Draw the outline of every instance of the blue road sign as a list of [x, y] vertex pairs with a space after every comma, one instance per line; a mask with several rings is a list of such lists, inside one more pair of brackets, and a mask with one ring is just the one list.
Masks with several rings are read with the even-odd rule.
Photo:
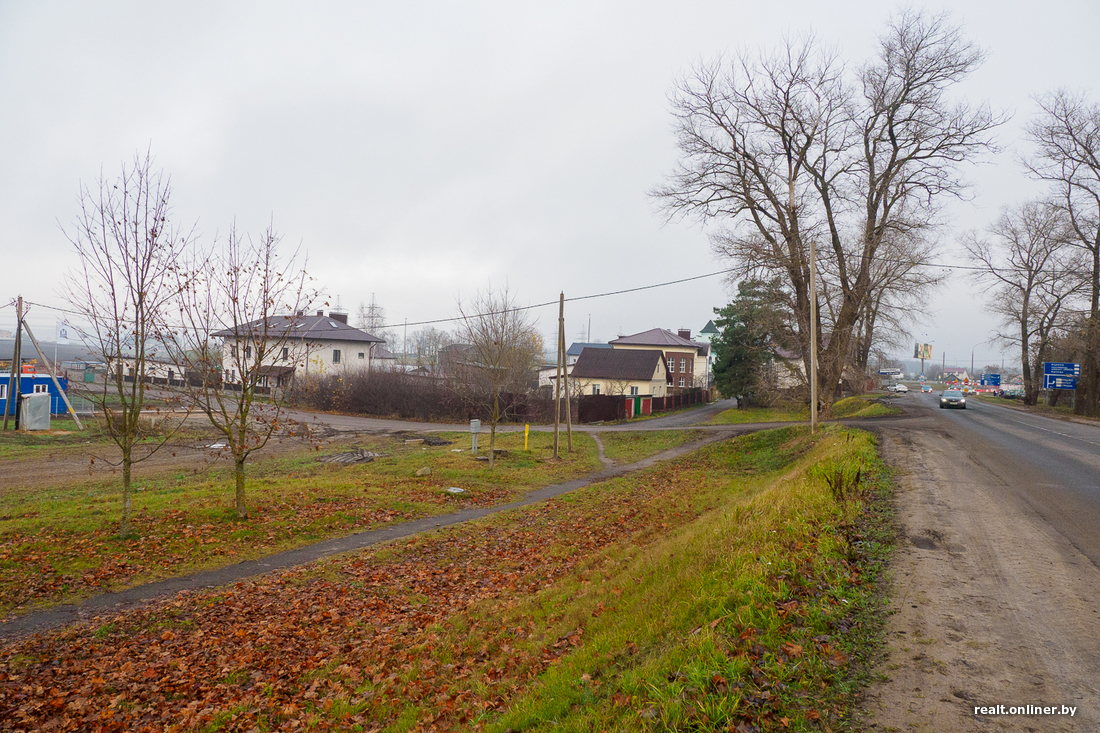
[[981, 377], [981, 386], [1000, 386], [1001, 382], [1001, 374], [983, 374]]
[[1043, 389], [1077, 389], [1077, 379], [1080, 375], [1081, 367], [1080, 363], [1060, 362], [1044, 362], [1044, 370]]
[[1077, 387], [1077, 377], [1069, 376], [1059, 376], [1044, 374], [1043, 389], [1060, 389], [1075, 390]]
[[1081, 372], [1081, 366], [1079, 363], [1059, 362], [1044, 362], [1044, 376], [1069, 377], [1079, 377]]

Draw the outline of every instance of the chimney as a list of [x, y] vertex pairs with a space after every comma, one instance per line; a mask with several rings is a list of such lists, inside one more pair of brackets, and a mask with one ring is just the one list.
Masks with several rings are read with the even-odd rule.
[[691, 333], [690, 329], [679, 329], [677, 333], [678, 336], [684, 339], [691, 340]]
[[348, 320], [348, 314], [334, 311], [330, 311], [329, 316], [332, 320], [342, 323], [346, 325]]
[[323, 317], [324, 315], [324, 311], [322, 310], [318, 310], [315, 314], [319, 317]]

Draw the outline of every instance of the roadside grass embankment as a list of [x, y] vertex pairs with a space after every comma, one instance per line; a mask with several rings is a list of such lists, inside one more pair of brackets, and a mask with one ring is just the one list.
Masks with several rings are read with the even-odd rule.
[[[781, 428], [715, 444], [638, 474], [594, 484], [553, 500], [216, 590], [182, 595], [158, 605], [2, 646], [0, 704], [19, 725], [41, 725], [62, 717], [108, 731], [167, 720], [185, 730], [263, 730], [478, 731], [845, 730], [880, 629], [883, 566], [890, 546], [889, 483], [870, 434], [831, 425], [813, 437], [805, 427]], [[51, 683], [35, 687], [47, 672]]]
[[[574, 453], [567, 454], [562, 443], [559, 461], [552, 460], [552, 434], [532, 433], [525, 452], [522, 433], [498, 434], [498, 447], [504, 450], [492, 471], [471, 455], [469, 433], [445, 433], [433, 436], [454, 442], [448, 446], [406, 445], [409, 435], [371, 437], [280, 456], [258, 457], [248, 472], [249, 520], [237, 520], [234, 510], [232, 469], [223, 462], [217, 467], [143, 473], [139, 463], [132, 496], [134, 538], [118, 537], [121, 496], [117, 475], [26, 491], [15, 489], [3, 490], [0, 520], [0, 614], [77, 599], [109, 590], [260, 557], [326, 539], [417, 518], [510, 501], [533, 489], [584, 476], [601, 469], [593, 440], [584, 434], [574, 435]], [[366, 464], [320, 463], [321, 456], [355, 449], [387, 454]], [[429, 476], [414, 476], [418, 468], [430, 468]], [[448, 487], [463, 488], [461, 495], [445, 492]]]
[[[799, 403], [786, 403], [773, 407], [756, 407], [734, 408], [720, 412], [707, 423], [713, 425], [782, 422], [803, 422], [811, 420], [809, 406]], [[839, 400], [832, 405], [831, 419], [845, 419], [889, 416], [901, 414], [901, 410], [896, 407], [883, 404], [879, 395], [856, 395]]]
[[603, 431], [598, 434], [604, 446], [604, 457], [621, 464], [632, 462], [704, 438], [705, 432], [696, 430], [668, 430], [664, 431]]

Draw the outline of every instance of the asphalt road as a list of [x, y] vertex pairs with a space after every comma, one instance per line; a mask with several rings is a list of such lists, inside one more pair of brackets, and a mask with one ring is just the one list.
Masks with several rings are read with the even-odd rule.
[[1003, 499], [1022, 502], [1067, 539], [1096, 565], [1100, 567], [1100, 426], [1053, 419], [987, 403], [977, 398], [968, 398], [966, 410], [937, 408], [938, 394], [909, 393], [897, 402], [911, 401], [935, 411], [944, 430], [965, 448], [971, 460], [980, 465], [1002, 484]]
[[908, 393], [892, 402], [907, 408], [907, 416], [874, 423], [884, 457], [897, 471], [897, 521], [901, 535], [891, 569], [893, 589], [886, 631], [886, 657], [876, 671], [882, 680], [870, 688], [864, 710], [871, 730], [924, 732], [1049, 731], [1100, 731], [1100, 455], [1100, 427], [1039, 416], [969, 398], [966, 410], [938, 410], [938, 394]]

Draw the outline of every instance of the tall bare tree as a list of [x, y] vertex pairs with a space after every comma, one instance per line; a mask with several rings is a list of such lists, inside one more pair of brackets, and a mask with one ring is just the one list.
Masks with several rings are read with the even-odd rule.
[[1087, 253], [1089, 278], [1089, 305], [1085, 328], [1084, 351], [1077, 399], [1073, 408], [1077, 414], [1096, 416], [1100, 407], [1100, 104], [1089, 104], [1085, 96], [1058, 89], [1037, 99], [1042, 113], [1028, 125], [1028, 135], [1037, 147], [1037, 154], [1024, 162], [1031, 173], [1052, 185], [1059, 205], [1065, 210], [1070, 225], [1071, 243]]
[[131, 534], [132, 486], [133, 466], [156, 452], [170, 436], [147, 437], [142, 416], [146, 401], [146, 388], [154, 358], [164, 355], [163, 338], [172, 304], [188, 277], [182, 259], [193, 235], [177, 226], [172, 217], [170, 179], [154, 167], [149, 153], [135, 156], [131, 163], [122, 165], [118, 176], [110, 180], [101, 173], [95, 187], [80, 185], [80, 210], [75, 223], [63, 230], [78, 254], [79, 266], [64, 277], [67, 300], [87, 329], [82, 338], [104, 360], [108, 372], [102, 391], [92, 394], [95, 407], [104, 414], [107, 433], [120, 451], [118, 460], [106, 458], [107, 463], [121, 466], [123, 502], [119, 535]]
[[1069, 320], [1076, 315], [1069, 310], [1073, 300], [1087, 290], [1087, 278], [1080, 275], [1087, 270], [1082, 252], [1065, 246], [1068, 237], [1072, 236], [1068, 217], [1060, 204], [1047, 202], [1031, 202], [1004, 211], [989, 231], [992, 240], [969, 234], [963, 241], [970, 256], [980, 269], [975, 272], [975, 279], [984, 283], [991, 298], [990, 309], [1001, 316], [1005, 328], [997, 339], [1019, 349], [1026, 404], [1035, 404], [1040, 387], [1037, 383], [1051, 343], [1057, 334], [1068, 327]]
[[465, 400], [487, 417], [490, 427], [489, 467], [494, 467], [495, 438], [498, 425], [514, 412], [515, 403], [509, 396], [525, 394], [542, 356], [544, 342], [527, 310], [518, 308], [509, 289], [499, 291], [489, 290], [479, 294], [466, 304], [459, 303], [460, 320], [457, 339], [465, 345], [462, 357], [450, 365], [450, 381]]
[[[991, 131], [1002, 121], [985, 107], [951, 101], [949, 91], [979, 66], [983, 54], [963, 39], [946, 17], [905, 10], [881, 36], [877, 57], [860, 68], [853, 80], [835, 55], [823, 50], [812, 37], [800, 42], [788, 41], [779, 51], [701, 65], [678, 85], [673, 97], [682, 161], [669, 183], [655, 191], [670, 216], [687, 215], [722, 225], [711, 239], [716, 253], [733, 259], [736, 279], [784, 279], [807, 373], [810, 366], [811, 328], [820, 336], [819, 393], [827, 398], [853, 360], [852, 342], [861, 319], [866, 322], [869, 301], [877, 295], [876, 268], [890, 242], [932, 222], [943, 198], [962, 195], [966, 188], [956, 172], [959, 163], [992, 148]], [[818, 308], [818, 321], [811, 324], [809, 246], [816, 244], [832, 307]]]
[[261, 448], [286, 424], [284, 404], [295, 367], [309, 359], [308, 344], [295, 333], [303, 315], [318, 298], [297, 251], [284, 255], [280, 249], [281, 236], [269, 227], [260, 237], [243, 236], [234, 229], [210, 252], [202, 252], [189, 264], [194, 276], [181, 291], [178, 316], [183, 326], [174, 329], [168, 341], [174, 360], [187, 366], [184, 390], [195, 408], [203, 413], [222, 437], [234, 463], [234, 494], [237, 517], [243, 519], [249, 516], [246, 500], [246, 464], [250, 455]]

